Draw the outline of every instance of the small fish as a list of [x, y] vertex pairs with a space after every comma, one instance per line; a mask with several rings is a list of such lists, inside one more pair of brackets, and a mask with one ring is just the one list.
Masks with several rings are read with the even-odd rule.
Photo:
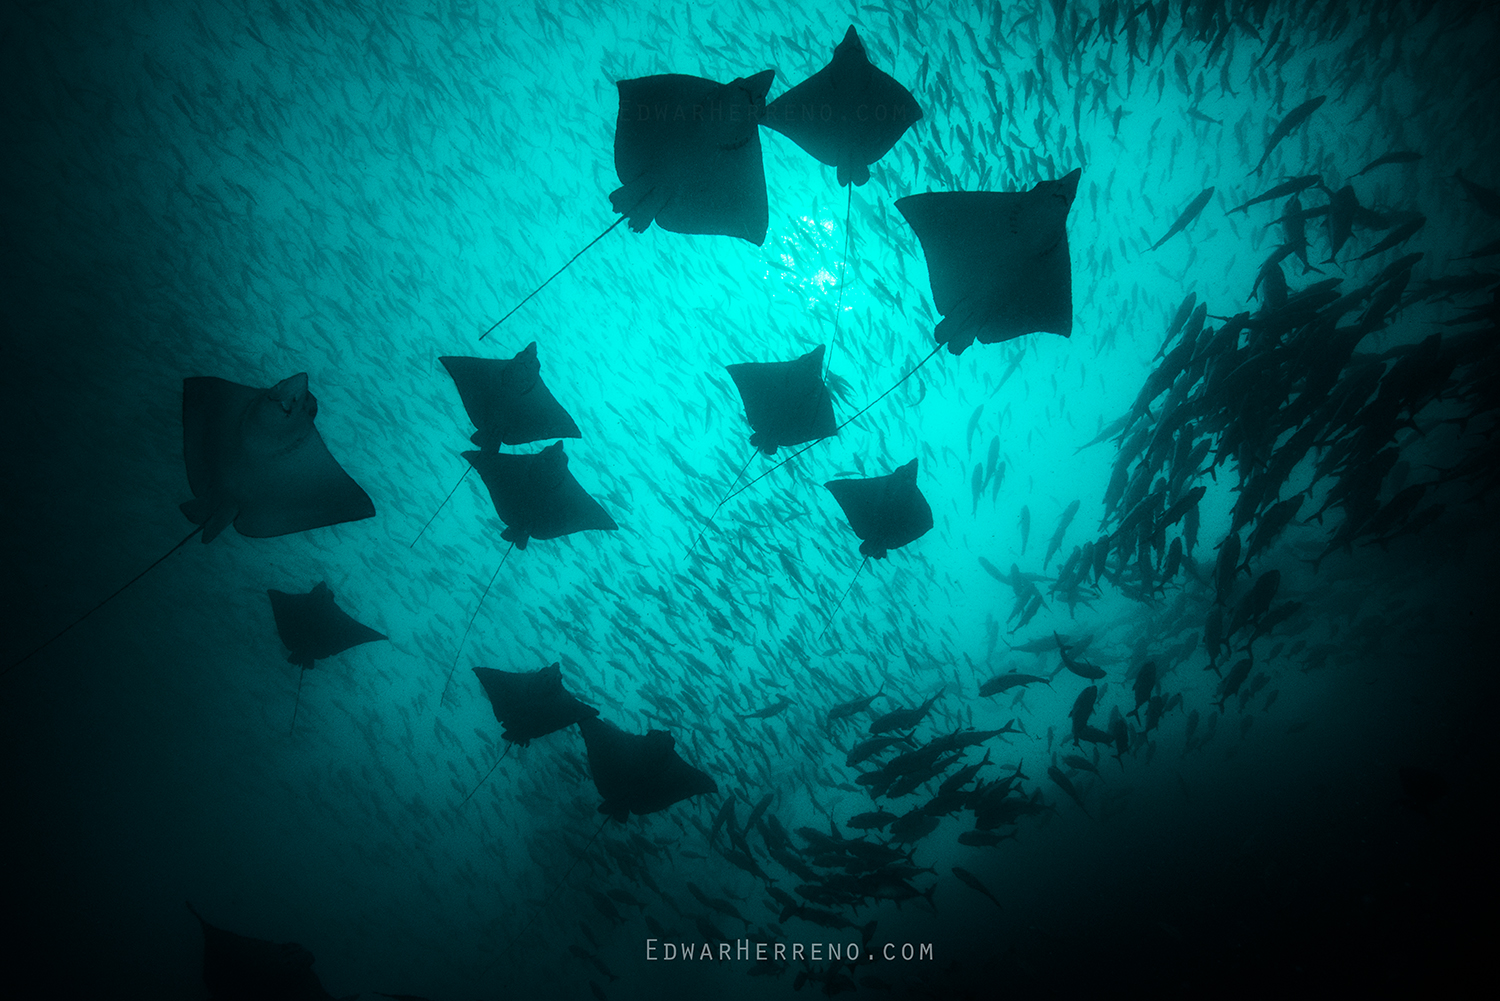
[[739, 714], [739, 718], [744, 719], [756, 718], [761, 719], [766, 719], [776, 716], [793, 704], [793, 700], [784, 695], [780, 695], [777, 702], [747, 714]]
[[1013, 671], [1007, 674], [1000, 675], [983, 683], [979, 690], [980, 697], [986, 697], [1002, 693], [1014, 687], [1021, 686], [1037, 682], [1050, 683], [1046, 678], [1027, 674], [1021, 674]]
[[1220, 697], [1216, 704], [1222, 715], [1226, 700], [1238, 693], [1240, 687], [1248, 676], [1253, 665], [1250, 659], [1246, 658], [1236, 663], [1220, 684], [1217, 693]]
[[1070, 654], [1074, 647], [1067, 644], [1060, 635], [1054, 633], [1054, 640], [1059, 650], [1063, 666], [1073, 673], [1088, 680], [1096, 681], [1106, 677], [1106, 672], [1089, 662], [1077, 659]]
[[884, 828], [899, 818], [895, 815], [884, 811], [877, 811], [858, 814], [845, 821], [845, 826], [863, 830]]
[[[1021, 535], [1021, 554], [1024, 556], [1029, 535], [1030, 523], [1030, 514], [1028, 506], [1023, 505], [1021, 509], [1019, 519]], [[997, 578], [1000, 576], [996, 573]]]
[[747, 832], [753, 828], [756, 822], [765, 812], [773, 800], [774, 793], [766, 793], [755, 805], [745, 823], [744, 828]]
[[1308, 100], [1291, 111], [1274, 130], [1268, 141], [1264, 155], [1252, 174], [1258, 174], [1277, 145], [1326, 102], [1326, 95]]
[[883, 687], [874, 694], [845, 702], [835, 706], [829, 710], [825, 725], [825, 729], [831, 728], [833, 723], [853, 716], [868, 709], [875, 699], [883, 695]]
[[922, 721], [944, 691], [940, 690], [918, 708], [893, 710], [878, 718], [872, 723], [869, 732], [872, 736], [896, 730], [912, 730]]
[[1139, 708], [1149, 701], [1157, 680], [1157, 669], [1155, 661], [1148, 661], [1141, 667], [1134, 684], [1134, 693], [1136, 700], [1135, 709], [1129, 714], [1139, 719]]
[[1064, 763], [1074, 768], [1086, 771], [1091, 772], [1097, 776], [1099, 773], [1097, 767], [1087, 759], [1077, 754], [1068, 754], [1063, 759]]
[[1479, 259], [1492, 256], [1500, 255], [1500, 239], [1496, 239], [1460, 259]]
[[1079, 508], [1080, 502], [1075, 499], [1063, 512], [1053, 536], [1049, 542], [1048, 549], [1044, 559], [1044, 571], [1050, 562], [1050, 559], [1060, 551], [1065, 534]]
[[596, 908], [603, 916], [614, 924], [624, 923], [626, 919], [619, 914], [607, 896], [591, 888], [584, 888], [590, 896]]
[[1419, 215], [1394, 230], [1367, 252], [1356, 259], [1362, 261], [1392, 248], [1404, 242], [1425, 226], [1427, 220], [1425, 216]]
[[998, 907], [1002, 907], [1000, 902], [983, 884], [976, 876], [961, 868], [953, 866], [952, 871], [954, 875], [968, 886], [987, 897]]
[[1087, 816], [1091, 817], [1083, 803], [1081, 797], [1076, 788], [1063, 772], [1054, 765], [1048, 767], [1049, 778], [1073, 800]]
[[1098, 686], [1089, 686], [1080, 692], [1068, 714], [1073, 723], [1075, 732], [1086, 725], [1094, 709], [1098, 695]]
[[1236, 212], [1247, 211], [1249, 207], [1262, 202], [1296, 195], [1305, 190], [1321, 183], [1322, 178], [1318, 175], [1307, 175], [1287, 181], [1272, 188], [1262, 194], [1231, 210], [1229, 214]]
[[899, 743], [904, 743], [914, 746], [914, 742], [908, 737], [900, 736], [892, 737], [876, 737], [863, 741], [850, 750], [846, 758], [846, 765], [852, 767], [866, 760], [879, 752]]
[[1386, 154], [1373, 161], [1358, 172], [1353, 176], [1358, 177], [1382, 165], [1393, 164], [1411, 163], [1422, 159], [1422, 154], [1406, 151], [1399, 151]]
[[[1194, 315], [1196, 302], [1196, 293], [1190, 293], [1179, 306], [1170, 323], [1161, 349], [1157, 353], [1158, 358], [1163, 357], [1168, 343], [1183, 329], [1190, 316]], [[1123, 430], [1125, 419], [1121, 419], [1119, 430]]]
[[1215, 187], [1209, 187], [1202, 192], [1193, 200], [1172, 225], [1164, 237], [1151, 247], [1153, 251], [1157, 249], [1173, 236], [1182, 231], [1197, 217], [1208, 203], [1215, 191]]
[[1352, 185], [1347, 185], [1332, 193], [1328, 208], [1327, 225], [1331, 250], [1330, 256], [1324, 263], [1332, 263], [1351, 234], [1353, 224], [1360, 207]]
[[996, 567], [983, 557], [981, 556], [978, 561], [983, 569], [998, 581], [1008, 584], [1010, 583], [1010, 578], [999, 571]]
[[708, 840], [711, 847], [719, 830], [727, 823], [731, 831], [735, 828], [734, 813], [734, 804], [735, 800], [734, 793], [729, 793], [716, 816]]
[[1475, 203], [1484, 211], [1494, 217], [1500, 218], [1500, 194], [1493, 189], [1480, 186], [1464, 178], [1461, 171], [1455, 171], [1455, 177], [1464, 187]]

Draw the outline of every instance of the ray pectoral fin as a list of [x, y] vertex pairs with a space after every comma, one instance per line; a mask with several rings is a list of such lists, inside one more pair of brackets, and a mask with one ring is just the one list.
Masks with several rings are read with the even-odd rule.
[[1034, 318], [1035, 330], [1070, 337], [1072, 328], [1071, 269], [1068, 243], [1065, 235], [1036, 260], [1035, 266], [1029, 270], [1028, 285], [1035, 313]]
[[729, 183], [739, 205], [739, 217], [742, 229], [734, 234], [758, 246], [764, 243], [769, 221], [767, 192], [758, 130], [752, 132], [750, 141], [745, 148], [737, 154]]
[[772, 69], [766, 69], [742, 81], [742, 86], [753, 102], [758, 102], [763, 104], [771, 86], [774, 82], [776, 70]]
[[315, 428], [291, 451], [261, 460], [239, 480], [252, 485], [240, 499], [240, 509], [233, 523], [242, 535], [254, 538], [272, 537], [373, 517], [375, 510], [370, 498], [333, 458]]
[[743, 145], [733, 150], [715, 149], [712, 154], [695, 155], [680, 167], [681, 182], [673, 193], [656, 211], [655, 220], [663, 229], [684, 234], [734, 236], [761, 246], [764, 241], [769, 219], [767, 196], [758, 133], [751, 132]]

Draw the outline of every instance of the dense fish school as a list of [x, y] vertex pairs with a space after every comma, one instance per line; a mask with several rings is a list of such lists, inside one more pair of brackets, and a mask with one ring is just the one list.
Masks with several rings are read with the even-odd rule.
[[339, 4], [154, 1], [19, 5], [0, 16], [5, 344], [4, 835], [14, 977], [37, 997], [316, 998], [1021, 997], [1450, 994], [1484, 960], [1496, 873], [1484, 808], [1494, 796], [1495, 487], [1500, 486], [1500, 120], [1493, 6], [1432, 0], [1051, 0], [1047, 3]]

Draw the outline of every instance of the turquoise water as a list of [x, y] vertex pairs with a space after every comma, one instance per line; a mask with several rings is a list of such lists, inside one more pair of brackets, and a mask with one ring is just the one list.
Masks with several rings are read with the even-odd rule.
[[[824, 735], [827, 708], [883, 687], [895, 709], [944, 692], [917, 738], [1018, 720], [1026, 732], [990, 741], [992, 780], [1019, 764], [1051, 810], [993, 849], [959, 845], [956, 817], [914, 846], [924, 901], [859, 909], [879, 943], [932, 943], [936, 958], [860, 969], [902, 992], [1079, 992], [1117, 981], [1169, 991], [1257, 980], [1296, 986], [1454, 966], [1465, 952], [1471, 894], [1493, 874], [1472, 855], [1493, 755], [1482, 718], [1494, 682], [1483, 666], [1496, 539], [1474, 480], [1432, 487], [1444, 515], [1419, 535], [1330, 555], [1311, 572], [1338, 523], [1295, 525], [1252, 569], [1277, 570], [1303, 612], [1261, 643], [1264, 690], [1221, 716], [1201, 645], [1216, 547], [1230, 529], [1234, 464], [1206, 478], [1196, 566], [1140, 601], [1106, 581], [1073, 611], [1057, 598], [1014, 633], [1013, 592], [979, 563], [1052, 577], [1074, 547], [1099, 536], [1116, 444], [1078, 449], [1132, 405], [1186, 294], [1220, 317], [1251, 309], [1256, 272], [1280, 239], [1278, 202], [1227, 214], [1284, 176], [1315, 173], [1371, 206], [1427, 216], [1409, 246], [1356, 262], [1381, 236], [1366, 228], [1321, 276], [1285, 269], [1294, 289], [1326, 276], [1362, 284], [1401, 253], [1423, 252], [1413, 282], [1463, 275], [1500, 226], [1452, 176], [1495, 188], [1494, 14], [1395, 4], [1294, 14], [1283, 4], [1165, 5], [1157, 44], [1142, 13], [1132, 61], [1124, 17], [1102, 38], [1095, 5], [945, 5], [480, 5], [36, 4], [5, 12], [4, 268], [8, 665], [130, 579], [186, 533], [180, 380], [208, 374], [261, 388], [306, 371], [328, 449], [375, 501], [376, 518], [279, 538], [194, 542], [4, 680], [8, 871], [21, 948], [66, 996], [200, 997], [201, 935], [183, 900], [226, 929], [307, 946], [333, 995], [379, 990], [435, 997], [566, 996], [784, 995], [802, 966], [749, 978], [750, 964], [648, 962], [644, 916], [700, 942], [690, 881], [750, 920], [713, 919], [730, 936], [842, 943], [851, 933], [776, 918], [755, 879], [721, 860], [701, 833], [733, 791], [740, 821], [766, 792], [787, 831], [874, 808], [843, 761], [856, 729]], [[912, 89], [925, 114], [852, 194], [794, 144], [761, 130], [771, 220], [765, 243], [619, 227], [480, 345], [478, 334], [611, 222], [615, 80], [675, 71], [726, 80], [775, 67], [772, 97], [821, 67], [852, 22], [877, 65]], [[747, 426], [724, 364], [793, 358], [828, 340], [844, 418], [929, 354], [935, 313], [922, 250], [892, 202], [924, 190], [1022, 190], [1083, 168], [1071, 215], [1074, 329], [936, 356], [856, 423], [724, 506], [693, 555], [687, 549], [746, 455]], [[584, 432], [566, 446], [573, 473], [621, 525], [513, 552], [478, 607], [505, 549], [493, 508], [473, 476], [410, 545], [462, 473], [470, 426], [439, 355], [511, 356], [534, 339], [547, 383]], [[466, 808], [455, 808], [500, 752], [499, 731], [469, 666], [531, 671], [558, 661], [569, 688], [627, 731], [663, 728], [721, 790], [600, 835], [580, 737], [571, 729], [512, 753]], [[1087, 656], [1106, 671], [1096, 722], [1133, 705], [1127, 677], [1153, 656], [1182, 702], [1130, 757], [1070, 771], [1089, 816], [1045, 776], [1063, 754], [1078, 677], [986, 699], [977, 685], [1010, 668], [1051, 676], [1059, 658], [1008, 650], [1053, 633], [1095, 637]], [[861, 560], [824, 480], [885, 473], [915, 457], [935, 529], [861, 572], [825, 634], [820, 632]], [[287, 735], [299, 678], [276, 634], [265, 590], [305, 591], [325, 580], [350, 614], [391, 637], [318, 663]], [[1483, 443], [1485, 383], [1435, 406], [1398, 440], [1414, 480], [1432, 478]], [[1371, 353], [1418, 342], [1489, 295], [1419, 303], [1360, 346]], [[1423, 812], [1403, 803], [1400, 766], [1437, 769], [1451, 791]], [[1247, 178], [1286, 112], [1321, 93], [1330, 99]], [[608, 859], [642, 852], [632, 830], [665, 850], [641, 861], [661, 895]], [[1148, 250], [1207, 186], [1217, 193], [1184, 234]], [[614, 926], [581, 887], [638, 897]], [[1079, 512], [1045, 569], [1046, 542], [1072, 500]], [[1354, 172], [1392, 149], [1421, 151], [1421, 161]], [[740, 719], [786, 694], [795, 704], [771, 720]], [[951, 875], [955, 865], [978, 876], [1002, 909]], [[1328, 254], [1322, 221], [1308, 222], [1315, 265]], [[971, 486], [992, 445], [1004, 474]], [[600, 956], [615, 982], [568, 946]]]

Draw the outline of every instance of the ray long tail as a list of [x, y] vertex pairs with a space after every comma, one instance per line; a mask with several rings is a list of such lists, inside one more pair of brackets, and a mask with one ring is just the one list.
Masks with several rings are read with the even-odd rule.
[[[698, 543], [711, 525], [718, 512], [732, 495], [727, 490], [725, 496], [721, 498], [706, 520], [700, 531], [689, 548], [688, 554], [692, 553]], [[754, 448], [730, 484], [729, 491], [732, 491], [742, 476], [758, 450]]]
[[451, 499], [473, 469], [471, 464], [455, 485], [448, 493], [442, 502], [412, 541], [408, 548], [413, 548], [425, 533], [435, 519]]
[[0, 675], [2, 677], [18, 666], [25, 663], [55, 642], [144, 577], [151, 571], [184, 546], [195, 536], [202, 532], [204, 526], [198, 525], [178, 543], [125, 584], [84, 613], [68, 625], [18, 660], [6, 667]]
[[[567, 884], [568, 879], [579, 863], [588, 853], [610, 818], [606, 814], [583, 850], [577, 856], [558, 884], [537, 909], [519, 932], [508, 941], [506, 949], [514, 945], [536, 921], [555, 897]], [[500, 959], [501, 952], [480, 973], [481, 977], [488, 973]]]
[[485, 775], [465, 797], [459, 807], [460, 811], [467, 803], [488, 780], [495, 770], [508, 754], [510, 749], [516, 745], [514, 743], [508, 742], [505, 749], [496, 761]]
[[443, 704], [455, 670], [468, 636], [488, 594], [510, 554], [516, 548], [512, 542], [484, 590], [468, 623], [457, 649], [441, 695], [439, 705]]
[[575, 254], [560, 268], [550, 276], [509, 311], [481, 334], [478, 340], [483, 341], [486, 337], [540, 292], [588, 250], [601, 240], [625, 220], [628, 216], [622, 215], [607, 228]]
[[851, 590], [860, 573], [868, 562], [869, 558], [867, 555], [857, 569], [849, 584], [846, 588], [819, 634], [819, 637], [826, 633], [837, 615], [841, 607]]

